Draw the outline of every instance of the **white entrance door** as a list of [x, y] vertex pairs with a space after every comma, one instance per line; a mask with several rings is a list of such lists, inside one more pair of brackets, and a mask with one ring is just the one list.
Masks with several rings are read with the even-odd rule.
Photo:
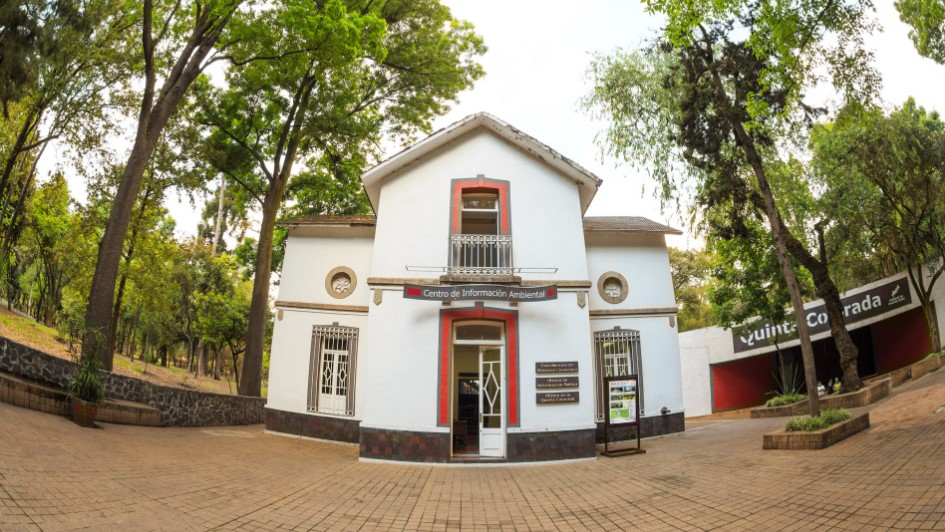
[[501, 346], [480, 346], [479, 351], [480, 412], [480, 455], [491, 457], [505, 457], [505, 413], [503, 408], [504, 400], [504, 378], [503, 365], [504, 351]]
[[322, 355], [321, 378], [318, 401], [319, 410], [334, 413], [338, 412], [342, 413], [346, 411], [348, 380], [348, 354], [347, 350], [329, 349], [324, 349]]

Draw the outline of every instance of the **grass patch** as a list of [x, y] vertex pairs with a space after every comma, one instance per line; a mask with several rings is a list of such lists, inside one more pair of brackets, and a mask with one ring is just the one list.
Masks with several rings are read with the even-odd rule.
[[850, 419], [852, 416], [850, 412], [844, 409], [839, 409], [829, 408], [821, 411], [820, 415], [816, 417], [809, 417], [811, 416], [793, 418], [785, 424], [785, 430], [789, 432], [805, 431], [810, 432], [821, 430], [835, 424]]
[[782, 394], [771, 398], [765, 403], [767, 407], [776, 407], [788, 405], [801, 401], [806, 400], [807, 398], [806, 394], [790, 393], [788, 394]]

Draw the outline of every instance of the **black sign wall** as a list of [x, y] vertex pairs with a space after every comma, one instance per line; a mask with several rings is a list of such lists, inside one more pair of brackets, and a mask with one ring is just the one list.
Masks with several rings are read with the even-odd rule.
[[[902, 278], [858, 294], [841, 299], [844, 310], [845, 323], [853, 323], [882, 314], [894, 309], [911, 304], [911, 293], [907, 278]], [[736, 353], [770, 345], [798, 338], [794, 313], [787, 315], [784, 322], [776, 324], [766, 320], [758, 320], [732, 329], [734, 348]], [[828, 320], [825, 305], [821, 304], [805, 310], [805, 319], [812, 335], [829, 330]]]

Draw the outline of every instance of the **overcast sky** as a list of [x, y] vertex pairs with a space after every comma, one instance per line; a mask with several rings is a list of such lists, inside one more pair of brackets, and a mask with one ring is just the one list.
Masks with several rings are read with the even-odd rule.
[[[472, 22], [490, 50], [481, 60], [487, 74], [472, 89], [462, 93], [450, 113], [434, 122], [437, 130], [474, 113], [488, 112], [533, 136], [594, 173], [604, 181], [588, 215], [640, 215], [687, 230], [680, 216], [674, 212], [660, 213], [658, 201], [652, 197], [653, 184], [627, 165], [614, 160], [602, 161], [593, 137], [605, 126], [591, 120], [577, 103], [590, 89], [585, 73], [593, 54], [610, 52], [620, 47], [633, 49], [659, 29], [659, 21], [645, 14], [641, 3], [634, 0], [511, 0], [444, 0], [456, 17]], [[945, 68], [918, 56], [890, 0], [877, 0], [878, 17], [886, 31], [868, 41], [876, 53], [877, 65], [884, 77], [883, 97], [889, 105], [900, 104], [910, 95], [927, 108], [945, 111]], [[200, 210], [172, 200], [169, 206], [178, 222], [178, 233], [194, 234]], [[667, 238], [670, 245], [686, 248], [697, 241], [688, 235]], [[84, 202], [85, 184], [69, 183], [74, 196]], [[54, 156], [43, 164], [49, 169]]]

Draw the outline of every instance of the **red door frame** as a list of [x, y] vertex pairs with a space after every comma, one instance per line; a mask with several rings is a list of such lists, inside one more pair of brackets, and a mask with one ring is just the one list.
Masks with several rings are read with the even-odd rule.
[[450, 407], [452, 336], [454, 322], [462, 320], [491, 320], [504, 322], [506, 334], [506, 387], [507, 427], [518, 427], [520, 414], [518, 338], [517, 323], [518, 313], [514, 310], [484, 308], [481, 302], [473, 308], [441, 310], [438, 367], [438, 398], [437, 427], [450, 427]]

